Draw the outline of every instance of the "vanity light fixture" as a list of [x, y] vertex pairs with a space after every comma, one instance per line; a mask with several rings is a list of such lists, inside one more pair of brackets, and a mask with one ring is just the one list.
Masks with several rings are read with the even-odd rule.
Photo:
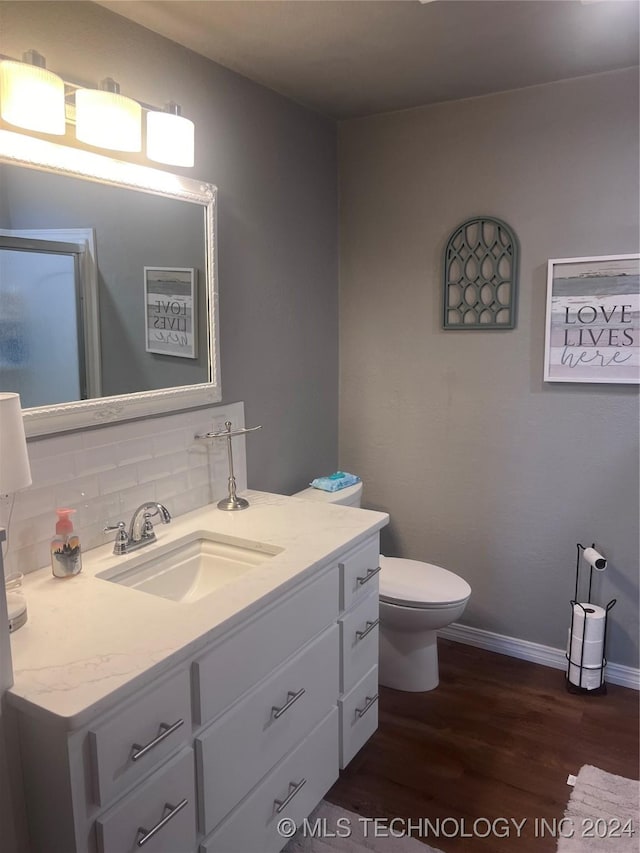
[[147, 157], [154, 161], [175, 166], [194, 167], [194, 143], [195, 127], [193, 122], [181, 115], [181, 106], [171, 101], [165, 107], [164, 111], [151, 110], [147, 112], [146, 133], [146, 149]]
[[23, 55], [23, 62], [6, 59], [0, 60], [0, 114], [3, 120], [15, 126], [29, 130], [57, 135], [65, 135], [65, 94], [64, 81], [57, 75], [47, 70], [44, 57], [35, 50], [28, 50]]
[[6, 122], [26, 130], [59, 135], [65, 135], [67, 123], [74, 125], [77, 139], [94, 147], [125, 152], [142, 152], [142, 111], [146, 113], [146, 152], [149, 159], [164, 164], [187, 167], [194, 166], [194, 123], [181, 115], [181, 107], [172, 101], [163, 109], [121, 95], [118, 83], [111, 78], [105, 78], [97, 89], [61, 78], [46, 69], [44, 58], [35, 49], [23, 53], [23, 62], [0, 53], [0, 117]]
[[100, 89], [77, 89], [75, 94], [76, 106], [76, 137], [81, 141], [96, 147], [128, 152], [137, 152], [142, 150], [141, 123], [142, 108], [138, 102], [120, 94], [120, 86], [111, 78], [105, 78], [100, 85]]

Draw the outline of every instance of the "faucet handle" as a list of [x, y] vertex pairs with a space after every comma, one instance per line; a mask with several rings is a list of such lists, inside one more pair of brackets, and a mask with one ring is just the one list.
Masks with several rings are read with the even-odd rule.
[[144, 519], [141, 531], [141, 538], [147, 538], [154, 535], [154, 530], [153, 525], [150, 518], [158, 512], [154, 513], [145, 512], [143, 517]]
[[103, 528], [104, 533], [114, 530], [118, 531], [115, 538], [113, 551], [114, 555], [121, 555], [126, 553], [129, 540], [128, 534], [126, 530], [126, 525], [122, 520], [113, 525], [108, 525]]

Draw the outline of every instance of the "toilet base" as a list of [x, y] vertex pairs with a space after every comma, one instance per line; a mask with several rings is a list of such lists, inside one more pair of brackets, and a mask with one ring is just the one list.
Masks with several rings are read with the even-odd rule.
[[409, 631], [392, 629], [382, 621], [379, 642], [379, 683], [384, 686], [407, 692], [422, 692], [435, 689], [439, 682], [439, 675], [437, 645], [437, 631], [433, 630]]

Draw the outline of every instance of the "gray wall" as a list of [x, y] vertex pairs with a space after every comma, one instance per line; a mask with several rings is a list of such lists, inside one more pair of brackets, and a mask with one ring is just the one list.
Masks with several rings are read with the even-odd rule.
[[[577, 544], [596, 542], [609, 559], [609, 569], [594, 582], [594, 601], [619, 600], [612, 614], [609, 660], [638, 667], [638, 386], [547, 384], [542, 381], [547, 259], [638, 252], [638, 74], [634, 69], [486, 97], [345, 122], [340, 127], [341, 282], [340, 309], [340, 465], [365, 479], [365, 505], [390, 512], [392, 521], [382, 540], [386, 553], [434, 562], [463, 575], [474, 591], [463, 623], [559, 648], [566, 644]], [[522, 244], [518, 327], [511, 332], [442, 331], [441, 326], [441, 256], [450, 231], [469, 216], [495, 215], [513, 226]]]
[[221, 372], [224, 403], [244, 399], [247, 425], [263, 423], [263, 430], [246, 441], [251, 487], [286, 492], [303, 486], [313, 476], [333, 470], [337, 464], [338, 288], [336, 124], [98, 6], [85, 2], [1, 2], [0, 25], [3, 53], [19, 57], [32, 46], [46, 56], [48, 67], [69, 79], [94, 85], [108, 75], [118, 80], [124, 93], [157, 106], [174, 99], [196, 124], [196, 161], [193, 170], [174, 170], [218, 185], [218, 265], [221, 332]]

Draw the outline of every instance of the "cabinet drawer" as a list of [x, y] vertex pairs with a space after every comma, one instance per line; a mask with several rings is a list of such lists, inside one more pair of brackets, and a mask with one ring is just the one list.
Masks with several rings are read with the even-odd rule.
[[360, 598], [370, 593], [378, 592], [379, 554], [379, 536], [376, 534], [346, 554], [341, 560], [339, 564], [341, 580], [341, 610], [348, 610]]
[[349, 691], [370, 669], [378, 664], [378, 633], [379, 601], [377, 593], [373, 593], [360, 602], [356, 608], [344, 614], [339, 620], [341, 635], [341, 680], [340, 689], [343, 694]]
[[283, 600], [266, 613], [240, 629], [194, 664], [196, 703], [194, 711], [197, 722], [203, 724], [216, 717], [269, 672], [293, 654], [299, 648], [322, 631], [325, 626], [336, 620], [338, 611], [338, 569], [334, 568], [299, 591]]
[[335, 708], [289, 756], [277, 766], [201, 846], [200, 853], [278, 853], [287, 841], [278, 832], [278, 823], [285, 817], [300, 823], [311, 812], [338, 777], [338, 710]]
[[209, 833], [277, 762], [335, 706], [338, 694], [339, 630], [336, 624], [301, 651], [294, 659], [278, 670], [262, 685], [248, 695], [219, 719], [195, 741], [203, 833]]
[[140, 841], [145, 834], [150, 836], [142, 848], [149, 853], [189, 853], [195, 848], [196, 835], [194, 776], [193, 753], [192, 749], [185, 749], [172, 759], [132, 793], [109, 810], [95, 822], [99, 853], [132, 853], [141, 849]]
[[376, 730], [378, 726], [378, 670], [377, 665], [347, 694], [338, 703], [340, 711], [340, 766], [343, 770], [355, 755]]
[[96, 802], [100, 805], [106, 805], [115, 795], [146, 774], [180, 746], [190, 741], [192, 733], [191, 719], [189, 670], [185, 669], [175, 674], [106, 720], [90, 728], [89, 736], [94, 772]]

